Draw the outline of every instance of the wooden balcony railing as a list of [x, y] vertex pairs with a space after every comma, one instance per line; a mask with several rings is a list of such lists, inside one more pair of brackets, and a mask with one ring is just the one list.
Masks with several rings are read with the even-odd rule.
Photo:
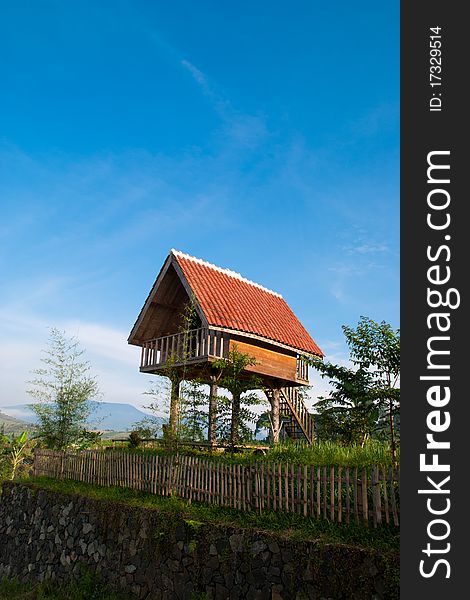
[[303, 381], [308, 382], [308, 363], [304, 357], [298, 354], [297, 359], [297, 379]]
[[207, 358], [222, 358], [227, 356], [229, 348], [229, 339], [223, 332], [211, 330], [204, 328], [199, 328], [143, 342], [141, 356], [141, 370], [171, 364], [175, 366], [198, 361]]
[[295, 438], [305, 438], [308, 443], [313, 443], [314, 439], [314, 419], [312, 415], [308, 410], [297, 388], [293, 387], [282, 388], [280, 395], [280, 409], [281, 415], [290, 417], [293, 421], [290, 434]]
[[[288, 436], [294, 439], [299, 439], [307, 441], [309, 443], [313, 443], [314, 439], [314, 422], [313, 415], [307, 409], [297, 387], [292, 386], [280, 389], [280, 416], [288, 419], [285, 430]], [[273, 392], [270, 388], [265, 388], [265, 393], [271, 403], [273, 398]]]

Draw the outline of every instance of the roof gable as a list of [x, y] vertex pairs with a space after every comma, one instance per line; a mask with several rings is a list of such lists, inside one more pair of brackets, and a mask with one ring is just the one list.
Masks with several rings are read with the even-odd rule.
[[321, 350], [294, 314], [281, 295], [243, 277], [239, 273], [213, 265], [207, 262], [172, 249], [160, 273], [129, 337], [129, 343], [138, 343], [143, 340], [145, 330], [149, 335], [152, 328], [144, 325], [149, 321], [149, 310], [157, 310], [162, 304], [163, 290], [172, 267], [180, 279], [187, 298], [192, 297], [203, 324], [252, 335], [311, 354], [324, 356]]

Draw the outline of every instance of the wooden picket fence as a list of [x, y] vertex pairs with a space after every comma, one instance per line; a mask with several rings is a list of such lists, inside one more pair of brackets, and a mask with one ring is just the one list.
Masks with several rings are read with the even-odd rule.
[[189, 501], [204, 502], [245, 511], [279, 511], [338, 522], [372, 524], [376, 526], [385, 523], [399, 526], [399, 472], [391, 468], [376, 466], [370, 468], [277, 464], [258, 462], [250, 465], [230, 464], [198, 457], [175, 455], [166, 456], [118, 451], [104, 451], [60, 452], [49, 450], [36, 450], [33, 475], [74, 480], [96, 485], [125, 487], [163, 496], [176, 495]]

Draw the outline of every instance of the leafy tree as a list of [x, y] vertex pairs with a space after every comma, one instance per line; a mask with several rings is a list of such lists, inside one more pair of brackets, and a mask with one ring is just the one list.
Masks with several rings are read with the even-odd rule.
[[45, 352], [46, 356], [40, 360], [45, 366], [33, 371], [37, 378], [29, 382], [32, 387], [27, 392], [39, 402], [30, 406], [39, 418], [38, 434], [49, 448], [62, 450], [73, 445], [79, 445], [87, 435], [85, 424], [93, 409], [93, 404], [91, 400], [97, 396], [99, 392], [96, 378], [90, 375], [90, 366], [88, 362], [83, 360], [84, 351], [79, 348], [78, 341], [73, 338], [67, 338], [64, 332], [51, 328], [49, 346]]
[[356, 329], [345, 326], [343, 328], [350, 349], [353, 362], [362, 369], [367, 369], [372, 379], [370, 394], [377, 404], [387, 415], [392, 455], [392, 459], [395, 463], [396, 453], [395, 417], [398, 413], [400, 405], [400, 392], [399, 388], [400, 370], [400, 329], [394, 331], [390, 325], [383, 321], [379, 324], [366, 317], [362, 316]]
[[255, 437], [255, 433], [249, 423], [256, 423], [258, 416], [256, 412], [250, 409], [251, 407], [262, 402], [258, 396], [249, 393], [241, 396], [241, 400], [239, 416], [238, 435], [235, 443], [232, 439], [232, 431], [233, 433], [232, 421], [233, 403], [231, 398], [221, 395], [217, 397], [217, 438], [224, 442], [229, 442], [232, 446], [238, 443], [249, 443], [254, 441]]
[[222, 433], [224, 438], [223, 414], [230, 407], [230, 443], [235, 446], [241, 439], [253, 434], [247, 432], [247, 422], [256, 420], [256, 416], [249, 408], [263, 402], [255, 393], [246, 393], [260, 387], [261, 383], [259, 378], [246, 371], [247, 367], [255, 365], [257, 360], [250, 355], [240, 352], [235, 344], [226, 357], [213, 362], [213, 367], [221, 372], [218, 383], [221, 387], [227, 389], [231, 394], [232, 398], [221, 402], [221, 410], [220, 410]]
[[205, 433], [208, 423], [208, 415], [206, 409], [208, 401], [208, 396], [204, 391], [201, 384], [196, 381], [185, 381], [181, 383], [180, 396], [180, 408], [179, 439], [188, 439], [194, 441], [203, 441], [205, 438]]
[[32, 462], [31, 452], [35, 442], [30, 440], [27, 430], [18, 435], [12, 434], [8, 436], [4, 434], [3, 428], [0, 432], [0, 480], [8, 478], [13, 481], [18, 471], [25, 468], [27, 461]]
[[27, 450], [28, 441], [28, 434], [25, 430], [17, 437], [12, 436], [11, 445], [11, 452], [10, 456], [11, 468], [11, 474], [10, 479], [13, 480], [16, 474], [18, 468], [22, 463]]
[[137, 433], [142, 439], [148, 439], [157, 438], [162, 432], [162, 424], [158, 417], [151, 415], [149, 415], [138, 421], [134, 423], [132, 431]]
[[[164, 438], [171, 444], [181, 439], [203, 440], [208, 427], [208, 414], [206, 408], [209, 398], [203, 390], [200, 382], [186, 380], [188, 360], [194, 356], [196, 338], [191, 331], [201, 325], [195, 306], [193, 297], [185, 305], [179, 316], [179, 333], [183, 334], [182, 341], [171, 355], [165, 357], [165, 363], [159, 373], [169, 380], [169, 384], [154, 383], [148, 393], [156, 399], [147, 408], [159, 415], [164, 411], [169, 413], [169, 425], [162, 426]], [[241, 439], [252, 438], [252, 433], [247, 423], [255, 420], [256, 416], [249, 407], [262, 402], [255, 394], [246, 393], [261, 386], [258, 378], [245, 372], [247, 366], [256, 364], [256, 360], [252, 357], [239, 352], [235, 348], [230, 351], [229, 356], [212, 363], [212, 375], [219, 386], [228, 390], [233, 396], [231, 401], [221, 395], [217, 399], [217, 434], [223, 439], [229, 438], [234, 445]], [[136, 423], [137, 428], [152, 426], [153, 416]]]
[[254, 435], [255, 439], [263, 430], [269, 430], [269, 435], [272, 439], [272, 426], [271, 411], [268, 410], [261, 413], [257, 418], [255, 428]]
[[379, 412], [370, 395], [370, 378], [367, 372], [362, 369], [355, 370], [328, 363], [324, 363], [315, 360], [313, 364], [321, 373], [323, 377], [327, 376], [334, 389], [327, 398], [321, 397], [315, 406], [318, 413], [316, 420], [316, 435], [321, 440], [331, 440], [346, 444], [359, 444], [363, 446], [367, 439], [371, 437], [376, 429], [379, 416]]
[[183, 352], [191, 356], [191, 342], [189, 332], [201, 326], [201, 323], [195, 305], [196, 300], [194, 295], [192, 294], [188, 301], [184, 305], [180, 314], [180, 323], [179, 332], [188, 334], [184, 344]]
[[153, 414], [144, 417], [133, 425], [133, 430], [137, 432], [141, 438], [147, 439], [159, 437], [162, 433], [162, 420], [168, 418], [169, 410], [170, 382], [166, 377], [158, 376], [151, 380], [149, 389], [142, 394], [149, 396], [153, 399], [149, 404], [144, 406], [145, 409], [150, 410]]
[[164, 437], [171, 443], [178, 438], [178, 429], [182, 422], [180, 413], [181, 407], [181, 384], [185, 380], [186, 368], [189, 359], [193, 356], [195, 339], [193, 330], [199, 325], [199, 318], [194, 304], [195, 300], [192, 296], [184, 305], [179, 315], [179, 326], [178, 333], [182, 333], [182, 343], [173, 353], [166, 357], [164, 366], [160, 371], [161, 375], [168, 378], [171, 384], [169, 391], [170, 395], [169, 408], [169, 424], [163, 428]]
[[102, 437], [102, 432], [96, 431], [92, 431], [85, 429], [87, 428], [82, 428], [81, 435], [79, 439], [78, 445], [78, 449], [81, 450], [98, 446], [100, 444]]
[[342, 326], [350, 351], [351, 360], [356, 368], [352, 369], [312, 359], [311, 363], [324, 377], [328, 377], [334, 388], [329, 398], [321, 398], [316, 407], [319, 413], [317, 420], [317, 432], [321, 437], [340, 440], [346, 443], [364, 443], [367, 438], [383, 429], [386, 421], [391, 446], [392, 460], [396, 461], [396, 440], [395, 425], [399, 410], [400, 391], [398, 386], [400, 374], [400, 343], [399, 330], [395, 331], [385, 322], [377, 323], [363, 315], [355, 329], [347, 326]]
[[[207, 413], [204, 408], [207, 403], [207, 395], [198, 381], [182, 381], [179, 389], [180, 393], [178, 399], [178, 426], [175, 439], [186, 439], [203, 441], [207, 426]], [[167, 378], [157, 376], [156, 380], [152, 380], [150, 389], [144, 394], [152, 396], [153, 400], [150, 404], [143, 407], [155, 413], [146, 417], [134, 424], [134, 429], [144, 438], [155, 438], [162, 434], [162, 419], [169, 414], [170, 396], [170, 386]], [[164, 426], [163, 431], [167, 430]]]
[[127, 439], [128, 444], [130, 449], [136, 449], [140, 447], [142, 442], [142, 437], [139, 432], [140, 431], [134, 430], [132, 431], [131, 431]]
[[162, 433], [162, 422], [157, 416], [149, 415], [138, 421], [134, 423], [132, 431], [134, 431], [143, 439], [154, 439], [159, 437]]
[[8, 454], [9, 454], [10, 441], [9, 437], [5, 434], [4, 423], [0, 427], [0, 482], [8, 478], [10, 473], [10, 467]]
[[[143, 407], [157, 415], [161, 415], [161, 418], [168, 418], [169, 410], [170, 383], [166, 377], [156, 376], [152, 381], [151, 379], [149, 389], [142, 394], [151, 397], [152, 401]], [[161, 422], [159, 418], [157, 422]]]

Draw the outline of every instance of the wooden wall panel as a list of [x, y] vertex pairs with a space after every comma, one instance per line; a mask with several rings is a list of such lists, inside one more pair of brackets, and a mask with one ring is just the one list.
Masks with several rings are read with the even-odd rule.
[[253, 344], [230, 339], [230, 350], [235, 344], [239, 352], [245, 353], [255, 357], [258, 364], [247, 368], [247, 370], [262, 375], [270, 376], [281, 379], [296, 382], [296, 357], [287, 355], [282, 353], [282, 349], [275, 351], [260, 347]]

